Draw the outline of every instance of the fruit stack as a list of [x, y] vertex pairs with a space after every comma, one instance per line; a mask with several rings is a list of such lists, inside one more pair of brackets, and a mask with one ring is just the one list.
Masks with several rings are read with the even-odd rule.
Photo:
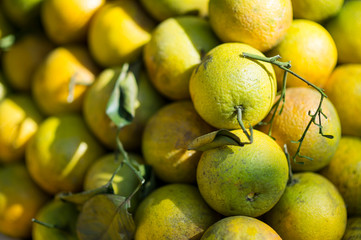
[[361, 239], [361, 0], [112, 0], [0, 0], [0, 239], [77, 239], [82, 240], [115, 239], [135, 240], [190, 239], [314, 239]]

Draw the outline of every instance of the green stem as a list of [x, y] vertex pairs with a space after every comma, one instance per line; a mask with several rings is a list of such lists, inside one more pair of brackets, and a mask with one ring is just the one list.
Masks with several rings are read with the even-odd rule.
[[245, 127], [243, 123], [242, 116], [243, 107], [241, 106], [235, 106], [236, 111], [237, 115], [237, 120], [241, 128], [249, 141], [250, 142], [242, 142], [242, 144], [251, 144], [253, 141], [253, 129], [251, 125], [250, 126], [249, 128], [250, 134], [248, 133], [246, 128]]
[[293, 181], [293, 175], [292, 168], [290, 160], [290, 155], [289, 157], [288, 149], [286, 144], [284, 144], [284, 151], [287, 159], [289, 170], [288, 176], [288, 180], [287, 185], [291, 184]]
[[280, 115], [282, 112], [284, 107], [285, 101], [286, 88], [287, 80], [287, 71], [284, 71], [283, 80], [283, 86], [280, 97], [272, 107], [271, 109], [271, 113], [273, 111], [270, 121], [267, 123], [265, 123], [270, 125], [269, 128], [268, 134], [271, 138], [272, 133], [272, 129], [274, 121], [274, 119], [277, 113], [279, 106], [282, 100], [282, 104], [281, 109], [280, 109], [278, 114]]
[[281, 62], [277, 60], [281, 58], [279, 55], [272, 57], [265, 57], [253, 54], [245, 53], [243, 51], [242, 56], [244, 57], [252, 59], [270, 63], [275, 65], [300, 79], [306, 83], [307, 85], [311, 86], [317, 90], [322, 95], [327, 98], [327, 96], [324, 92], [324, 90], [318, 87], [305, 79], [297, 74], [290, 70], [291, 66], [290, 62]]
[[[290, 73], [303, 81], [310, 86], [314, 88], [321, 94], [321, 98], [318, 107], [316, 111], [313, 115], [309, 112], [308, 114], [311, 118], [304, 131], [301, 137], [298, 141], [290, 141], [294, 143], [299, 143], [297, 150], [293, 157], [293, 161], [296, 162], [296, 157], [305, 158], [311, 160], [313, 159], [309, 157], [300, 154], [300, 150], [304, 139], [312, 123], [319, 127], [319, 133], [324, 137], [332, 139], [334, 137], [331, 135], [327, 135], [323, 134], [321, 120], [321, 115], [327, 118], [327, 116], [323, 113], [321, 108], [322, 104], [324, 98], [327, 98], [327, 96], [324, 92], [324, 90], [311, 83], [297, 74], [290, 70], [291, 66], [290, 62], [281, 62], [277, 60], [281, 58], [279, 55], [272, 57], [266, 57], [253, 54], [245, 53], [243, 52], [241, 56], [247, 58], [254, 60], [257, 60], [273, 64], [277, 66], [285, 71], [284, 75], [283, 84], [282, 94], [280, 98], [276, 103], [275, 112], [276, 112], [280, 103], [280, 100], [283, 96], [283, 101], [284, 103], [286, 84], [286, 73]], [[274, 117], [274, 114], [271, 119], [271, 126], [269, 132], [270, 136]], [[316, 119], [317, 115], [319, 119], [319, 123], [316, 123]], [[279, 114], [281, 114], [283, 107], [282, 107]], [[302, 161], [297, 163], [303, 163]]]
[[34, 218], [33, 217], [31, 221], [35, 223], [39, 224], [45, 227], [52, 229], [57, 229], [63, 231], [64, 231], [66, 230], [62, 228], [55, 224], [52, 224], [40, 221]]

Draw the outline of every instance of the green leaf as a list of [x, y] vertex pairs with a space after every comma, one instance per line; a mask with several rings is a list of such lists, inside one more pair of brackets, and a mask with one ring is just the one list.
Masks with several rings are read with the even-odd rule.
[[85, 203], [77, 221], [77, 232], [80, 240], [111, 240], [115, 239], [128, 240], [132, 239], [135, 231], [135, 224], [131, 215], [128, 211], [130, 204], [129, 199], [127, 202], [125, 197], [111, 194], [103, 194], [95, 196]]
[[212, 149], [227, 145], [243, 146], [244, 145], [241, 141], [239, 137], [230, 131], [229, 130], [221, 129], [201, 136], [193, 140], [188, 146], [188, 150], [206, 151]]
[[129, 64], [125, 63], [122, 68], [118, 74], [118, 77], [113, 90], [108, 101], [106, 109], [106, 113], [115, 125], [119, 128], [121, 128], [129, 124], [133, 120], [136, 108], [139, 106], [139, 102], [137, 98], [138, 90], [136, 79], [134, 73], [130, 71]]
[[113, 194], [114, 192], [111, 181], [110, 183], [109, 181], [108, 183], [98, 188], [85, 191], [78, 193], [60, 193], [56, 195], [56, 199], [59, 199], [63, 201], [72, 203], [77, 205], [81, 208], [85, 202], [86, 202], [93, 197], [99, 194]]

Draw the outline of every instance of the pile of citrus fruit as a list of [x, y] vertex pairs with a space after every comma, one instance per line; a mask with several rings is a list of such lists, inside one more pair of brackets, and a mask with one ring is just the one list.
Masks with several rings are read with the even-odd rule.
[[361, 239], [361, 0], [55, 0], [0, 0], [0, 239], [60, 240], [65, 239], [93, 240], [232, 239], [339, 240]]

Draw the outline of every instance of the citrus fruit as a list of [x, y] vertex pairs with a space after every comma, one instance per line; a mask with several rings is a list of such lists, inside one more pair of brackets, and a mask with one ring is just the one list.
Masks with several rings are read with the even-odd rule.
[[185, 16], [181, 17], [168, 19], [159, 24], [152, 34], [152, 38], [146, 45], [144, 51], [144, 60], [151, 80], [153, 84], [162, 94], [171, 99], [178, 100], [190, 98], [189, 89], [189, 79], [193, 70], [201, 61], [202, 55], [209, 51], [219, 43], [207, 21], [198, 17], [192, 16]]
[[[67, 45], [69, 46], [58, 47], [51, 51], [35, 71], [32, 86], [32, 92], [34, 99], [42, 111], [43, 112], [48, 115], [52, 115], [73, 112], [78, 112], [82, 109], [83, 98], [88, 87], [84, 84], [90, 85], [94, 81], [95, 77], [98, 72], [98, 69], [92, 60], [86, 48], [81, 45]], [[72, 94], [69, 90], [69, 85], [72, 81], [76, 82]], [[69, 102], [69, 96], [72, 96], [72, 100]]]
[[235, 129], [240, 128], [237, 118], [237, 112], [236, 108], [242, 108], [242, 119], [245, 126], [254, 125], [261, 121], [267, 115], [271, 108], [275, 97], [277, 87], [273, 68], [271, 64], [252, 60], [242, 57], [242, 53], [245, 52], [258, 55], [263, 56], [261, 52], [248, 45], [240, 43], [224, 43], [214, 48], [204, 56], [202, 61], [192, 74], [189, 87], [192, 100], [197, 111], [202, 118], [211, 125], [217, 128]]
[[331, 101], [334, 105], [338, 113], [341, 122], [341, 126], [342, 134], [346, 135], [350, 135], [357, 136], [361, 137], [361, 120], [358, 116], [358, 113], [361, 113], [361, 104], [359, 104], [361, 101], [361, 64], [345, 64], [337, 66], [331, 75], [327, 82], [325, 86], [325, 91]]
[[89, 24], [92, 17], [95, 13], [105, 2], [105, 0], [89, 0], [85, 1], [81, 0], [69, 0], [65, 1], [61, 0], [45, 0], [42, 6], [41, 13], [42, 21], [45, 31], [50, 39], [54, 42], [58, 44], [62, 44], [75, 42], [85, 40], [87, 33]]
[[0, 13], [0, 42], [1, 40], [1, 39], [7, 36], [12, 33], [12, 28], [10, 24], [4, 16], [4, 14], [1, 8]]
[[336, 15], [341, 9], [345, 0], [292, 0], [293, 14], [294, 18], [307, 19], [313, 21], [320, 22], [328, 19]]
[[271, 0], [266, 3], [261, 0], [209, 0], [209, 20], [212, 27], [215, 32], [220, 39], [225, 42], [242, 42], [248, 44], [257, 49], [263, 52], [269, 50], [281, 41], [286, 33], [292, 22], [292, 5], [290, 0]]
[[[119, 159], [116, 159], [114, 154], [108, 154], [103, 156], [91, 165], [86, 174], [84, 182], [84, 190], [90, 190], [98, 188], [103, 186], [108, 183], [116, 169], [117, 169], [123, 160], [121, 155], [118, 155]], [[125, 197], [129, 197], [137, 187], [139, 184], [139, 180], [133, 170], [127, 165], [123, 164], [119, 171], [115, 176], [113, 180], [112, 186], [115, 194]], [[131, 162], [134, 161], [140, 163], [144, 162], [143, 158], [139, 155], [131, 153], [129, 153], [129, 159]], [[133, 210], [135, 207], [138, 203], [139, 199], [139, 195], [136, 194], [132, 199], [131, 206]]]
[[3, 11], [12, 22], [21, 27], [25, 27], [34, 22], [38, 16], [41, 8], [42, 2], [46, 2], [42, 0], [4, 0], [1, 2], [1, 6]]
[[232, 240], [236, 239], [249, 240], [282, 240], [279, 236], [273, 229], [263, 222], [255, 218], [244, 216], [234, 216], [230, 217], [227, 217], [220, 220], [207, 229], [200, 240]]
[[56, 226], [53, 228], [49, 228], [45, 226], [36, 223], [33, 225], [32, 236], [32, 240], [77, 240], [76, 231], [76, 222], [78, 215], [78, 211], [75, 205], [71, 203], [63, 202], [59, 200], [52, 200], [42, 207], [38, 212], [35, 219], [50, 225]]
[[9, 83], [14, 89], [22, 91], [26, 91], [30, 90], [31, 86], [31, 82], [33, 78], [33, 74], [38, 66], [52, 49], [52, 44], [44, 37], [40, 35], [36, 34], [28, 34], [12, 45], [8, 51], [6, 51], [2, 57], [3, 70], [8, 79]]
[[211, 209], [209, 207], [204, 201], [199, 193], [198, 189], [194, 186], [185, 184], [170, 184], [159, 188], [154, 191], [141, 202], [135, 214], [136, 231], [135, 236], [135, 240], [148, 239], [156, 239], [160, 240], [171, 239], [200, 239], [205, 230], [219, 219], [219, 215]]
[[[281, 60], [285, 62], [290, 61], [292, 66], [291, 70], [310, 82], [319, 87], [323, 87], [329, 76], [333, 70], [337, 62], [337, 51], [335, 43], [330, 35], [324, 27], [317, 23], [309, 20], [298, 19], [293, 21], [292, 25], [287, 32], [284, 39], [273, 49], [267, 53], [267, 56], [272, 56], [279, 55], [283, 58]], [[288, 73], [287, 84], [288, 87], [295, 87], [308, 86], [298, 78]], [[282, 87], [284, 71], [276, 67], [275, 70], [279, 87]]]
[[31, 236], [32, 225], [31, 220], [42, 206], [48, 201], [48, 197], [32, 180], [23, 163], [16, 163], [14, 164], [10, 164], [0, 167], [0, 233], [2, 233], [12, 237], [26, 238]]
[[283, 240], [314, 239], [324, 239], [333, 240], [341, 239], [346, 227], [346, 208], [343, 200], [341, 196], [334, 185], [321, 175], [310, 172], [293, 174], [292, 183], [287, 186], [285, 191], [278, 203], [266, 214], [264, 219], [266, 223], [270, 225], [280, 236]]
[[320, 173], [330, 180], [338, 189], [340, 193], [345, 201], [347, 207], [348, 215], [351, 216], [361, 216], [361, 204], [360, 206], [361, 194], [360, 188], [361, 182], [361, 154], [359, 150], [361, 149], [361, 138], [348, 136], [343, 136], [340, 141], [340, 143], [334, 156], [331, 161]]
[[[277, 202], [285, 189], [288, 178], [288, 165], [286, 157], [282, 150], [273, 139], [261, 132], [254, 130], [253, 135], [254, 140], [252, 144], [244, 145], [243, 147], [227, 145], [209, 150], [205, 151], [202, 155], [197, 168], [197, 182], [200, 192], [207, 203], [216, 211], [226, 216], [237, 215], [241, 215], [254, 217], [259, 216], [270, 210]], [[245, 141], [247, 139], [241, 129], [231, 131], [238, 136], [241, 140]]]
[[92, 55], [99, 64], [105, 67], [114, 66], [118, 66], [126, 62], [134, 62], [141, 54], [143, 45], [149, 41], [151, 37], [151, 32], [154, 26], [153, 20], [147, 16], [138, 3], [132, 0], [125, 0], [121, 1], [115, 1], [106, 3], [95, 15], [90, 24], [88, 35], [89, 48]]
[[83, 181], [87, 170], [94, 161], [104, 154], [104, 151], [87, 128], [82, 118], [78, 115], [73, 114], [69, 115], [53, 116], [45, 119], [39, 127], [37, 132], [28, 144], [26, 151], [26, 164], [32, 177], [43, 189], [52, 194], [63, 192], [76, 192], [81, 190], [83, 185]]
[[3, 99], [0, 103], [0, 163], [7, 163], [22, 160], [24, 156], [25, 148], [29, 141], [36, 132], [43, 118], [33, 100], [28, 95], [18, 94], [13, 94]]
[[191, 141], [200, 136], [208, 133], [213, 130], [208, 124], [201, 119], [195, 110], [191, 101], [176, 101], [165, 106], [159, 110], [151, 117], [146, 126], [143, 134], [142, 145], [142, 152], [146, 163], [152, 166], [156, 175], [165, 182], [178, 183], [182, 182], [187, 183], [195, 182], [196, 178], [196, 169], [201, 153], [194, 150], [187, 150], [187, 146]]
[[[113, 69], [109, 68], [101, 72], [98, 76], [95, 82], [89, 89], [85, 96], [83, 107], [83, 112], [84, 118], [88, 126], [100, 141], [109, 148], [114, 149], [116, 148], [116, 143], [117, 127], [106, 114], [106, 110], [108, 101], [120, 72], [120, 69], [115, 68]], [[140, 104], [135, 112], [135, 116], [132, 122], [121, 129], [118, 136], [123, 145], [126, 150], [136, 150], [140, 149], [142, 134], [146, 123], [153, 114], [165, 104], [164, 100], [157, 91], [153, 87], [144, 71], [142, 71], [138, 80], [138, 100]]]
[[347, 224], [345, 232], [343, 237], [342, 240], [355, 240], [360, 239], [361, 233], [361, 218], [359, 217], [352, 217], [354, 218], [350, 218], [347, 220]]
[[175, 17], [183, 15], [194, 14], [204, 17], [208, 15], [208, 6], [209, 0], [169, 0], [160, 0], [156, 1], [148, 0], [141, 0], [141, 2], [144, 7], [150, 14], [153, 17], [159, 21], [162, 21], [168, 18]]
[[360, 16], [361, 12], [361, 1], [345, 1], [345, 3], [336, 17], [332, 19], [326, 24], [326, 28], [332, 36], [335, 42], [337, 48], [338, 54], [338, 63], [361, 63], [361, 38], [360, 31], [357, 30], [361, 28], [361, 20]]
[[[321, 116], [321, 121], [323, 134], [333, 136], [332, 139], [322, 136], [319, 131], [319, 127], [312, 123], [306, 134], [301, 146], [299, 154], [313, 159], [300, 158], [299, 156], [292, 160], [298, 149], [299, 143], [294, 141], [299, 141], [311, 119], [310, 114], [314, 114], [318, 108], [321, 96], [320, 93], [313, 89], [304, 87], [298, 88], [288, 88], [286, 91], [285, 103], [281, 114], [276, 113], [274, 120], [271, 134], [275, 139], [278, 144], [282, 147], [286, 144], [291, 158], [291, 163], [293, 171], [316, 171], [326, 166], [331, 160], [337, 149], [341, 136], [341, 127], [339, 118], [335, 108], [328, 98], [324, 98], [322, 104], [322, 111], [327, 117]], [[268, 132], [270, 126], [264, 126], [260, 128], [263, 132]], [[317, 116], [315, 120], [318, 125], [320, 120]], [[269, 120], [272, 114], [270, 114], [265, 121]]]

